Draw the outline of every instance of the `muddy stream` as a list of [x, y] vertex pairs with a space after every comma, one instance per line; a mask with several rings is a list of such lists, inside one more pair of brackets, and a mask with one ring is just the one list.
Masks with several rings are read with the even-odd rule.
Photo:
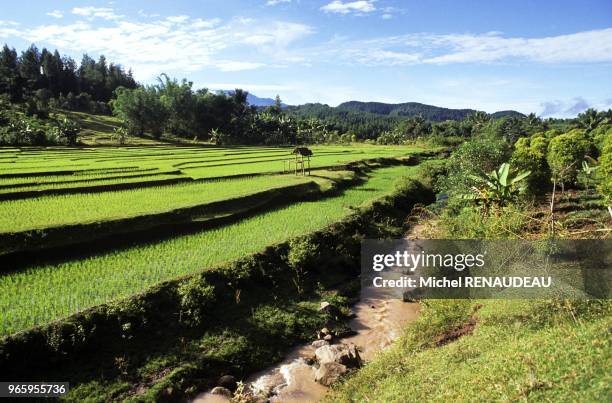
[[[404, 302], [400, 299], [383, 298], [375, 293], [371, 287], [363, 290], [358, 303], [353, 306], [354, 317], [347, 323], [357, 334], [340, 339], [341, 343], [353, 343], [358, 347], [361, 358], [366, 362], [370, 360], [399, 337], [404, 326], [417, 318], [420, 304]], [[313, 356], [316, 349], [309, 343], [297, 347], [290, 351], [284, 360], [276, 365], [254, 374], [245, 380], [245, 384], [257, 394], [271, 395], [269, 402], [316, 402], [322, 399], [328, 388], [315, 381], [315, 368], [307, 363], [308, 358]], [[204, 403], [229, 402], [229, 398], [206, 392], [197, 396], [193, 402]]]

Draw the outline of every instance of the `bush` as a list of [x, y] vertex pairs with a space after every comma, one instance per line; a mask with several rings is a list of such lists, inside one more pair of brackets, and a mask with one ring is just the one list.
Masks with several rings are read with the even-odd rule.
[[575, 129], [551, 139], [548, 146], [547, 161], [553, 176], [558, 181], [564, 184], [574, 184], [577, 179], [577, 174], [580, 168], [582, 160], [592, 151], [591, 144], [584, 130], [582, 129]]
[[466, 194], [470, 192], [470, 188], [477, 184], [471, 176], [479, 176], [496, 169], [507, 159], [509, 152], [508, 144], [503, 140], [497, 137], [491, 136], [478, 136], [461, 144], [451, 156], [447, 163], [448, 175], [446, 178], [442, 178], [438, 185], [441, 191], [453, 194]]
[[602, 155], [604, 146], [606, 142], [606, 139], [612, 138], [612, 124], [604, 124], [606, 125], [601, 125], [591, 132], [590, 133], [597, 149], [597, 155]]
[[600, 164], [597, 174], [600, 178], [600, 182], [598, 189], [604, 196], [608, 206], [612, 205], [612, 136], [608, 136], [603, 142], [601, 155], [599, 160]]
[[530, 195], [542, 195], [549, 189], [551, 184], [550, 180], [551, 174], [547, 159], [548, 140], [541, 132], [530, 137], [522, 138], [517, 140], [514, 151], [511, 158], [511, 164], [520, 171], [530, 171], [531, 173], [526, 179], [526, 192]]
[[70, 145], [75, 145], [77, 142], [77, 136], [80, 131], [80, 127], [76, 122], [69, 119], [65, 115], [61, 115], [57, 120], [57, 125], [50, 130], [54, 139], [58, 139], [62, 143]]
[[179, 311], [180, 322], [192, 326], [200, 325], [203, 321], [207, 311], [211, 306], [215, 299], [215, 290], [213, 285], [206, 284], [198, 275], [180, 284], [178, 288], [178, 294], [180, 298], [180, 313]]
[[376, 143], [380, 145], [399, 145], [405, 143], [406, 139], [403, 135], [397, 132], [384, 132], [376, 139]]
[[481, 209], [474, 207], [463, 207], [455, 200], [451, 200], [442, 217], [441, 222], [445, 237], [460, 239], [516, 239], [517, 235], [524, 231], [528, 223], [527, 219], [522, 213], [522, 208], [516, 205], [511, 205], [498, 209], [495, 214], [486, 215], [482, 213]]
[[304, 292], [304, 277], [315, 265], [319, 250], [318, 246], [310, 241], [309, 239], [300, 239], [292, 240], [289, 244], [290, 248], [287, 257], [287, 263], [294, 273], [293, 277], [293, 281], [300, 295]]

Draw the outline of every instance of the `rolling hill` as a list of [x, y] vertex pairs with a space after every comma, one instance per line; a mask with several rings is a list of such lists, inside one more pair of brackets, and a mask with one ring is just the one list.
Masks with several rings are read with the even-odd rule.
[[[424, 104], [415, 102], [410, 102], [395, 104], [376, 102], [370, 102], [351, 101], [340, 104], [335, 108], [342, 110], [373, 113], [379, 115], [384, 115], [394, 117], [409, 117], [421, 114], [426, 119], [432, 121], [457, 120], [463, 119], [472, 113], [477, 111], [473, 109], [453, 109]], [[491, 116], [497, 118], [505, 116], [523, 116], [521, 113], [511, 110], [492, 113]]]

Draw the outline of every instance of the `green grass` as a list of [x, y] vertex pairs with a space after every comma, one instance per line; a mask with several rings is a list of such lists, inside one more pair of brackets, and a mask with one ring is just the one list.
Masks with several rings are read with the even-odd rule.
[[[608, 401], [611, 395], [612, 376], [609, 369], [612, 364], [610, 325], [612, 326], [609, 301], [585, 301], [499, 300], [465, 301], [438, 300], [428, 302], [423, 313], [414, 325], [409, 325], [404, 336], [391, 348], [335, 389], [327, 400], [341, 402], [354, 401], [391, 402], [420, 401], [545, 401], [564, 402], [587, 401]], [[477, 315], [477, 324], [473, 334], [464, 336], [444, 346], [436, 347], [433, 342], [438, 335], [467, 321], [477, 303], [484, 305]]]
[[[35, 198], [0, 202], [0, 232], [14, 232], [90, 222], [112, 220], [173, 210], [251, 194], [269, 189], [288, 186], [309, 181], [308, 177], [288, 175], [264, 176], [241, 179], [233, 179], [181, 184], [98, 193], [93, 193], [47, 196]], [[117, 180], [112, 180], [111, 183], [122, 183]]]
[[[149, 147], [104, 147], [62, 148], [58, 147], [10, 149], [0, 158], [0, 181], [10, 179], [1, 177], [7, 174], [19, 174], [34, 178], [42, 174], [68, 170], [78, 173], [93, 173], [101, 169], [182, 169], [187, 174], [197, 177], [207, 177], [254, 173], [279, 172], [283, 170], [283, 160], [293, 157], [290, 154], [291, 148], [271, 147], [267, 148], [255, 147], [196, 147], [153, 146]], [[385, 147], [357, 145], [353, 146], [313, 146], [312, 166], [317, 167], [342, 164], [347, 162], [373, 158], [405, 156], [424, 149], [407, 146], [393, 146]]]
[[361, 185], [346, 190], [340, 195], [316, 201], [298, 203], [222, 227], [151, 244], [60, 263], [30, 268], [0, 276], [0, 334], [6, 334], [62, 317], [91, 306], [136, 293], [164, 280], [191, 273], [262, 250], [266, 246], [284, 241], [288, 238], [308, 233], [330, 224], [351, 213], [353, 208], [392, 192], [394, 185], [402, 175], [414, 175], [417, 171], [416, 167], [397, 166], [374, 171], [368, 181]]
[[[129, 183], [146, 185], [149, 182], [163, 181], [176, 179], [182, 176], [174, 174], [165, 174], [161, 172], [159, 173], [124, 175], [120, 177], [111, 177], [109, 178], [101, 177], [97, 179], [92, 178], [84, 180], [62, 181], [54, 183], [39, 183], [35, 185], [4, 188], [0, 188], [0, 194], [9, 194], [34, 191], [41, 192], [48, 190], [61, 189], [72, 189], [74, 193], [78, 193], [85, 188], [108, 185], [116, 185]], [[159, 182], [158, 186], [163, 185]]]
[[[82, 129], [79, 135], [79, 141], [86, 144], [96, 145], [117, 144], [117, 138], [112, 138], [113, 130], [122, 126], [121, 119], [111, 116], [62, 110], [61, 113], [66, 115], [77, 122]], [[137, 137], [129, 137], [128, 144], [148, 145], [159, 144], [162, 142], [155, 140]]]

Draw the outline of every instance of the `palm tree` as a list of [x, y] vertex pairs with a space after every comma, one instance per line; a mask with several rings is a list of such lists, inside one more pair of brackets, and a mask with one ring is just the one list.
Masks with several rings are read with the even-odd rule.
[[477, 111], [467, 116], [467, 121], [470, 122], [475, 129], [480, 129], [486, 125], [490, 120], [490, 114], [489, 116], [486, 112], [478, 111]]
[[604, 116], [600, 114], [593, 108], [590, 108], [585, 111], [577, 116], [575, 123], [577, 127], [585, 129], [589, 132], [595, 129], [603, 120]]

